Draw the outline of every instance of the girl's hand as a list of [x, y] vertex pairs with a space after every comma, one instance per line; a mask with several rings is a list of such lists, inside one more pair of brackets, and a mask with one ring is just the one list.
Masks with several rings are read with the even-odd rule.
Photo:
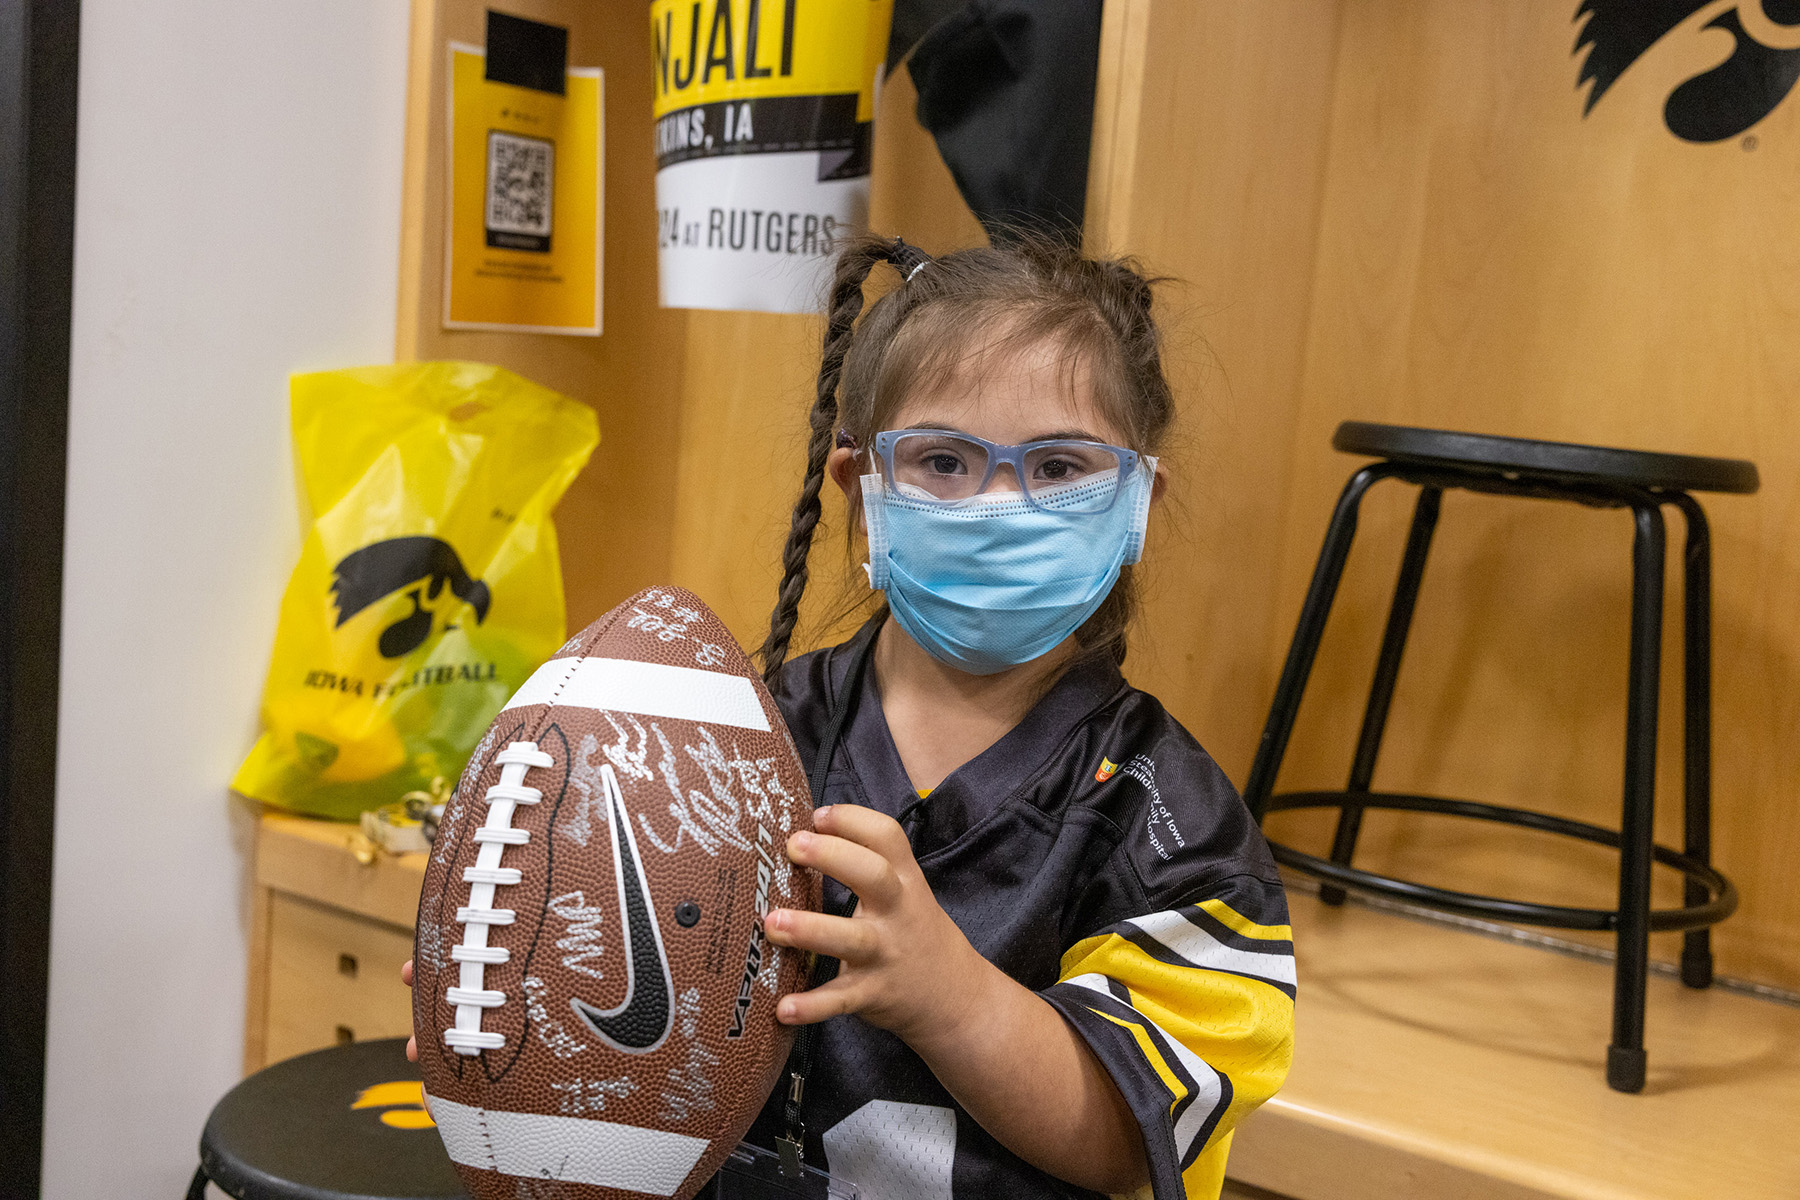
[[842, 961], [838, 976], [818, 988], [785, 997], [778, 1006], [777, 1018], [786, 1024], [807, 1024], [850, 1013], [895, 1033], [922, 1051], [921, 1041], [958, 1040], [960, 1027], [983, 1008], [983, 995], [1004, 977], [977, 952], [935, 899], [899, 823], [878, 811], [854, 804], [818, 808], [814, 815], [815, 832], [798, 831], [787, 841], [790, 861], [819, 870], [842, 883], [859, 897], [858, 909], [848, 918], [788, 909], [772, 909], [765, 918], [766, 935], [775, 944], [832, 956]]
[[[400, 971], [402, 982], [409, 988], [413, 986], [414, 979], [413, 960], [408, 959], [402, 966]], [[405, 1051], [408, 1061], [418, 1062], [418, 1051], [416, 1041], [416, 1036], [409, 1035]]]

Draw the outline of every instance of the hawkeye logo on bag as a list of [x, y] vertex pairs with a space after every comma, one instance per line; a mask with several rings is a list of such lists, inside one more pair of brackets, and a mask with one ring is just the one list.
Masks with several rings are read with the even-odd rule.
[[474, 610], [477, 625], [485, 620], [491, 598], [486, 583], [470, 577], [453, 546], [435, 537], [413, 536], [387, 539], [352, 552], [337, 563], [331, 588], [338, 609], [337, 628], [373, 603], [415, 583], [422, 585], [406, 591], [413, 611], [383, 629], [376, 646], [384, 658], [401, 658], [418, 648], [432, 632], [434, 612], [424, 608], [420, 598], [435, 602], [445, 587]]
[[[411, 609], [386, 625], [374, 642], [377, 653], [384, 659], [399, 660], [419, 650], [431, 638], [438, 613], [454, 613], [462, 603], [472, 610], [477, 626], [486, 621], [492, 598], [486, 582], [471, 577], [453, 546], [439, 538], [420, 535], [385, 539], [345, 555], [335, 566], [330, 590], [337, 612], [334, 630], [385, 599], [402, 592]], [[370, 682], [355, 675], [320, 669], [307, 672], [305, 687], [332, 689], [355, 696], [390, 697], [409, 688], [463, 682], [483, 683], [497, 678], [497, 663], [479, 661], [425, 665], [405, 677]], [[323, 747], [311, 745], [304, 735], [298, 735], [302, 757], [322, 769], [333, 761]], [[457, 599], [455, 604], [436, 604], [446, 590]], [[447, 634], [461, 626], [447, 619], [441, 632]]]

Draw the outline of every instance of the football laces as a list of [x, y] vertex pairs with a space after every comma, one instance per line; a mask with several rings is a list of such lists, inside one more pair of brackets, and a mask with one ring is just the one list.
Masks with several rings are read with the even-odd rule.
[[504, 847], [529, 844], [530, 831], [510, 826], [518, 805], [534, 805], [542, 800], [542, 791], [523, 782], [529, 768], [551, 768], [554, 759], [531, 742], [512, 742], [493, 759], [503, 767], [500, 781], [486, 791], [487, 814], [484, 823], [471, 834], [479, 848], [475, 865], [464, 868], [462, 880], [471, 885], [468, 904], [457, 909], [455, 920], [464, 926], [463, 942], [451, 948], [451, 959], [459, 964], [458, 985], [446, 989], [446, 998], [455, 1008], [455, 1024], [444, 1031], [443, 1042], [462, 1056], [505, 1048], [505, 1035], [481, 1029], [483, 1010], [500, 1007], [505, 1001], [505, 992], [484, 988], [485, 966], [507, 963], [509, 950], [487, 945], [489, 928], [514, 923], [515, 910], [494, 906], [496, 888], [517, 886], [523, 878], [521, 869], [499, 866]]

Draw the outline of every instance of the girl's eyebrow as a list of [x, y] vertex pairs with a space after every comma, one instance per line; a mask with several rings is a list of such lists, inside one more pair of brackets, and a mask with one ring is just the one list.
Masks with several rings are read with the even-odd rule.
[[[1026, 442], [1049, 441], [1085, 441], [1102, 443], [1106, 440], [1086, 430], [1073, 429], [1042, 433], [1034, 437], [1026, 439]], [[907, 430], [919, 430], [940, 431], [970, 437], [974, 436], [955, 426], [939, 422], [923, 421], [904, 427]]]

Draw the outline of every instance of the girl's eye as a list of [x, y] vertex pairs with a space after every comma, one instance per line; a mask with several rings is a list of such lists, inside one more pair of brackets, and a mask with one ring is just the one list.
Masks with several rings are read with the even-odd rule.
[[963, 469], [963, 462], [954, 454], [940, 452], [926, 455], [922, 461], [924, 468], [931, 473], [941, 475], [960, 474]]
[[1038, 465], [1037, 475], [1046, 482], [1066, 482], [1080, 477], [1084, 472], [1082, 465], [1071, 460], [1058, 458], [1046, 460]]

